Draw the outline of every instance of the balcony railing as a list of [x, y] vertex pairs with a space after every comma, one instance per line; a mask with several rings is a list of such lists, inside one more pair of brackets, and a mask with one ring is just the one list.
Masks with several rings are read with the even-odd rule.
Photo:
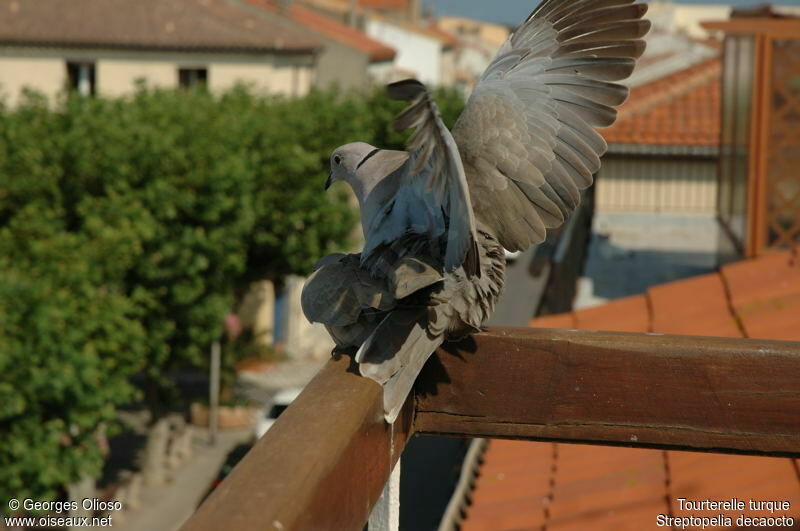
[[331, 360], [185, 525], [185, 530], [362, 529], [409, 437], [414, 434], [502, 438], [800, 457], [800, 343], [756, 340], [561, 330], [497, 328], [440, 349], [426, 365], [398, 421], [391, 427], [383, 421], [381, 387], [359, 375], [349, 355]]

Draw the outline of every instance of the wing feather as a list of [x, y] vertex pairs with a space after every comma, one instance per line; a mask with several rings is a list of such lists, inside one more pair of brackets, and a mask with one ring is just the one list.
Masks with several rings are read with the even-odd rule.
[[[415, 155], [418, 170], [432, 167], [430, 185], [442, 198], [447, 194], [451, 224], [458, 214], [474, 209], [475, 219], [468, 219], [470, 229], [459, 234], [474, 233], [475, 220], [485, 224], [508, 250], [520, 250], [544, 239], [545, 229], [559, 226], [580, 203], [580, 189], [590, 186], [607, 145], [595, 128], [610, 126], [616, 120], [616, 107], [626, 101], [628, 88], [615, 82], [629, 77], [645, 47], [643, 39], [651, 24], [642, 18], [648, 5], [630, 0], [544, 0], [501, 48], [480, 79], [450, 137], [429, 94], [420, 83], [411, 80], [388, 87], [393, 97], [411, 102], [395, 121], [397, 129], [416, 128], [407, 146]], [[469, 245], [457, 243], [458, 257], [468, 256]]]
[[[610, 126], [616, 119], [616, 107], [625, 101], [629, 90], [616, 82], [629, 76], [644, 48], [643, 37], [651, 26], [643, 18], [647, 5], [628, 0], [544, 0], [524, 23], [505, 43], [476, 86], [464, 111], [453, 129], [453, 135], [463, 158], [477, 220], [493, 231], [502, 245], [510, 250], [522, 249], [545, 238], [543, 227], [557, 227], [579, 205], [579, 190], [590, 186], [607, 145], [594, 128]], [[514, 184], [504, 186], [503, 180]]]
[[466, 176], [457, 144], [443, 122], [437, 105], [423, 84], [415, 80], [406, 80], [391, 84], [387, 88], [388, 95], [395, 99], [409, 101], [409, 106], [395, 119], [395, 129], [400, 130], [416, 128], [406, 144], [413, 159], [413, 175], [423, 174], [428, 180], [427, 186], [434, 194], [449, 218], [444, 261], [446, 270], [451, 271], [463, 265], [468, 276], [480, 275], [475, 220]]

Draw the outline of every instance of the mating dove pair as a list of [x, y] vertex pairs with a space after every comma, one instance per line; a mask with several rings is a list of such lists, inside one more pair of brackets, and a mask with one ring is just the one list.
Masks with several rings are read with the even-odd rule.
[[424, 364], [441, 342], [477, 331], [492, 312], [503, 287], [505, 264], [503, 249], [523, 250], [545, 238], [547, 228], [558, 227], [580, 202], [580, 190], [590, 186], [607, 145], [594, 128], [610, 126], [616, 119], [616, 107], [627, 98], [628, 88], [612, 82], [628, 78], [645, 47], [643, 39], [651, 24], [642, 18], [648, 6], [628, 0], [545, 0], [504, 44], [479, 81], [451, 133], [443, 123], [435, 103], [421, 82], [410, 80], [388, 85], [389, 96], [411, 103], [395, 120], [397, 130], [415, 128], [405, 151], [382, 150], [361, 142], [337, 148], [331, 156], [331, 174], [326, 187], [339, 179], [350, 184], [359, 202], [365, 245], [360, 254], [334, 254], [320, 260], [304, 288], [301, 304], [309, 321], [324, 323], [338, 347], [356, 347], [361, 374], [383, 385], [386, 421], [393, 423]]

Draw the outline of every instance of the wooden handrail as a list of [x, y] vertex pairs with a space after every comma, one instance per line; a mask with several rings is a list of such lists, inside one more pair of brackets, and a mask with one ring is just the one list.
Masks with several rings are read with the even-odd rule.
[[445, 346], [434, 355], [418, 379], [414, 396], [393, 428], [383, 422], [380, 386], [360, 376], [348, 355], [329, 362], [302, 393], [184, 526], [184, 530], [329, 529], [361, 529], [411, 433], [556, 441], [800, 457], [800, 343], [719, 338], [520, 328], [497, 328]]
[[328, 362], [300, 395], [184, 525], [181, 529], [196, 531], [230, 531], [310, 529], [362, 529], [408, 439], [411, 421], [410, 400], [393, 427], [384, 422], [381, 388], [378, 384], [359, 375], [349, 356], [343, 356]]
[[417, 383], [414, 432], [429, 434], [556, 441], [755, 454], [800, 456], [800, 343], [726, 338], [522, 328], [496, 328], [438, 352]]

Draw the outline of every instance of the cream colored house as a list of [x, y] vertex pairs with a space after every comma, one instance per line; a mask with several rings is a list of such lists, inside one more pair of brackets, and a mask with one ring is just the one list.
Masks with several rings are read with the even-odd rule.
[[226, 0], [0, 0], [0, 88], [8, 103], [13, 105], [24, 88], [34, 89], [53, 99], [67, 87], [85, 94], [117, 96], [131, 92], [139, 80], [152, 87], [172, 88], [204, 84], [212, 90], [224, 90], [240, 82], [277, 94], [304, 95], [314, 83], [315, 67], [321, 44], [308, 34], [279, 24]]

